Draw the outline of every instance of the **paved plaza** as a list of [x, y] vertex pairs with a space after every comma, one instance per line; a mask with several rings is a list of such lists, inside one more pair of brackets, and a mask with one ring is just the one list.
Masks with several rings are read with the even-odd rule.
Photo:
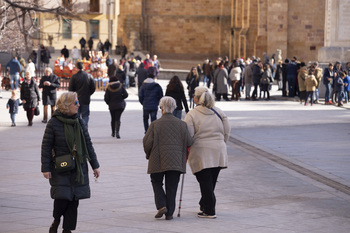
[[[104, 91], [97, 91], [92, 97], [89, 131], [100, 163], [101, 176], [96, 182], [90, 169], [92, 198], [80, 201], [77, 230], [74, 232], [95, 233], [132, 233], [177, 232], [200, 233], [206, 232], [225, 233], [350, 233], [350, 161], [349, 150], [350, 128], [350, 109], [320, 104], [305, 107], [292, 99], [275, 97], [279, 93], [272, 91], [273, 101], [263, 101], [217, 102], [217, 106], [224, 110], [228, 116], [232, 130], [230, 141], [227, 145], [229, 162], [229, 168], [221, 171], [216, 189], [217, 203], [217, 219], [200, 219], [196, 215], [199, 209], [198, 203], [200, 195], [198, 183], [188, 167], [185, 177], [181, 215], [177, 217], [178, 207], [172, 221], [154, 219], [156, 211], [151, 183], [147, 171], [147, 161], [143, 152], [142, 139], [144, 135], [142, 116], [142, 107], [138, 101], [137, 88], [128, 88], [129, 96], [126, 109], [123, 113], [119, 140], [110, 136], [110, 116], [108, 108], [103, 99]], [[44, 179], [40, 171], [40, 157], [41, 141], [46, 125], [41, 123], [42, 115], [35, 117], [33, 127], [28, 127], [25, 113], [21, 106], [16, 119], [17, 127], [10, 127], [11, 123], [6, 104], [11, 92], [3, 91], [3, 97], [0, 101], [0, 233], [46, 233], [52, 221], [53, 201], [50, 197], [48, 180]], [[165, 92], [167, 81], [158, 80]], [[177, 199], [179, 199], [180, 181]]]

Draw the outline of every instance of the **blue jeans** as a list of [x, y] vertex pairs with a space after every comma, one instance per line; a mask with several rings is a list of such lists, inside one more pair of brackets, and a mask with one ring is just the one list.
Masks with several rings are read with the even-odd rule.
[[129, 77], [130, 76], [126, 75], [125, 86], [125, 88], [129, 88]]
[[331, 84], [329, 83], [327, 84], [325, 84], [326, 89], [325, 94], [325, 101], [326, 103], [329, 102], [330, 98], [331, 90]]
[[[19, 73], [15, 73], [17, 74], [10, 74], [10, 79], [11, 79], [10, 83], [12, 91], [14, 89], [18, 89], [19, 81]], [[14, 87], [14, 83], [15, 81], [15, 85]]]
[[78, 112], [78, 116], [82, 118], [83, 119], [85, 123], [87, 128], [88, 128], [89, 116], [90, 112], [89, 107], [89, 105], [80, 105]]
[[288, 85], [289, 89], [289, 92], [288, 96], [290, 97], [294, 97], [296, 92], [295, 81], [296, 81], [296, 77], [294, 76], [287, 76]]
[[176, 110], [176, 108], [173, 112], [173, 115], [179, 119], [181, 120], [182, 116], [182, 110]]
[[144, 125], [145, 133], [147, 132], [149, 125], [149, 121], [148, 123], [149, 117], [150, 115], [151, 117], [151, 122], [155, 121], [157, 118], [157, 114], [158, 110], [145, 110], [144, 108], [143, 113], [143, 117]]
[[203, 86], [206, 86], [209, 79], [208, 78], [204, 73], [203, 75]]
[[319, 90], [317, 87], [314, 93], [314, 100], [317, 101], [319, 100]]
[[14, 123], [15, 125], [15, 121], [16, 113], [10, 113], [10, 117], [13, 125]]
[[343, 99], [345, 96], [345, 95], [344, 91], [339, 91], [338, 94], [338, 103], [340, 103]]

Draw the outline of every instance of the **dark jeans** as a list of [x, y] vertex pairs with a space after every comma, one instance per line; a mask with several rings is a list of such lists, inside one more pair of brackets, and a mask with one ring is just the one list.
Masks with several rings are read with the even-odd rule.
[[[112, 132], [115, 132], [117, 130], [117, 132], [119, 132], [120, 122], [121, 124], [120, 119], [122, 114], [124, 110], [125, 109], [118, 109], [116, 110], [110, 110], [111, 120], [111, 126]], [[116, 127], [117, 125], [117, 128]]]
[[294, 76], [287, 76], [287, 77], [289, 92], [288, 96], [290, 97], [294, 97], [296, 94], [296, 86], [295, 81], [296, 83], [296, 77]]
[[307, 91], [306, 94], [305, 100], [305, 104], [306, 104], [310, 96], [310, 103], [312, 104], [314, 101], [314, 92], [312, 91]]
[[251, 97], [254, 99], [257, 99], [258, 88], [259, 84], [258, 83], [254, 83], [254, 89]]
[[205, 213], [209, 215], [215, 215], [215, 211], [216, 199], [214, 192], [217, 181], [218, 176], [221, 169], [220, 167], [214, 167], [216, 168], [212, 168], [204, 169], [199, 172], [195, 173], [195, 175], [200, 186], [201, 196], [200, 203], [199, 201], [200, 209]]
[[[163, 207], [167, 207], [168, 212], [167, 212], [166, 216], [172, 216], [175, 210], [176, 194], [179, 181], [181, 172], [177, 171], [165, 171], [167, 172], [157, 173], [153, 173], [150, 175], [153, 189], [154, 193], [155, 202], [157, 210]], [[165, 191], [164, 193], [163, 184], [163, 179], [165, 176]]]
[[78, 112], [78, 116], [82, 118], [84, 121], [86, 125], [86, 127], [88, 127], [89, 117], [90, 112], [89, 107], [89, 105], [80, 105]]
[[151, 117], [151, 122], [155, 121], [157, 118], [157, 114], [158, 110], [145, 110], [144, 108], [143, 113], [143, 117], [144, 125], [145, 133], [147, 132], [149, 125], [149, 121], [148, 123], [149, 117], [150, 115]]
[[71, 201], [65, 200], [55, 199], [54, 202], [53, 216], [55, 220], [55, 222], [59, 222], [59, 221], [62, 215], [63, 217], [63, 229], [66, 230], [74, 230], [76, 229], [78, 210], [79, 200], [75, 200]]

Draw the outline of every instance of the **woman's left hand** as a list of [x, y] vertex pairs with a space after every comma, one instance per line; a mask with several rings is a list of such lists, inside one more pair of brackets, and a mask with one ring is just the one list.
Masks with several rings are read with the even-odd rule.
[[51, 178], [51, 172], [43, 172], [43, 176], [47, 179]]
[[100, 174], [100, 172], [98, 168], [93, 170], [94, 176], [95, 178], [99, 178]]

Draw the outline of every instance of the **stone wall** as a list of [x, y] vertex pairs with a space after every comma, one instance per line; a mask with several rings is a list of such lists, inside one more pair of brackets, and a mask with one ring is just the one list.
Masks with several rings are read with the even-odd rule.
[[118, 21], [118, 39], [126, 44], [134, 44], [133, 40], [139, 40], [142, 48], [160, 56], [197, 59], [208, 57], [212, 58], [229, 55], [233, 58], [238, 57], [257, 56], [262, 57], [265, 51], [270, 57], [277, 49], [281, 49], [283, 58], [295, 56], [305, 61], [316, 60], [318, 49], [323, 46], [324, 40], [325, 8], [325, 0], [220, 0], [214, 1], [200, 0], [122, 0], [120, 4], [120, 13]]

